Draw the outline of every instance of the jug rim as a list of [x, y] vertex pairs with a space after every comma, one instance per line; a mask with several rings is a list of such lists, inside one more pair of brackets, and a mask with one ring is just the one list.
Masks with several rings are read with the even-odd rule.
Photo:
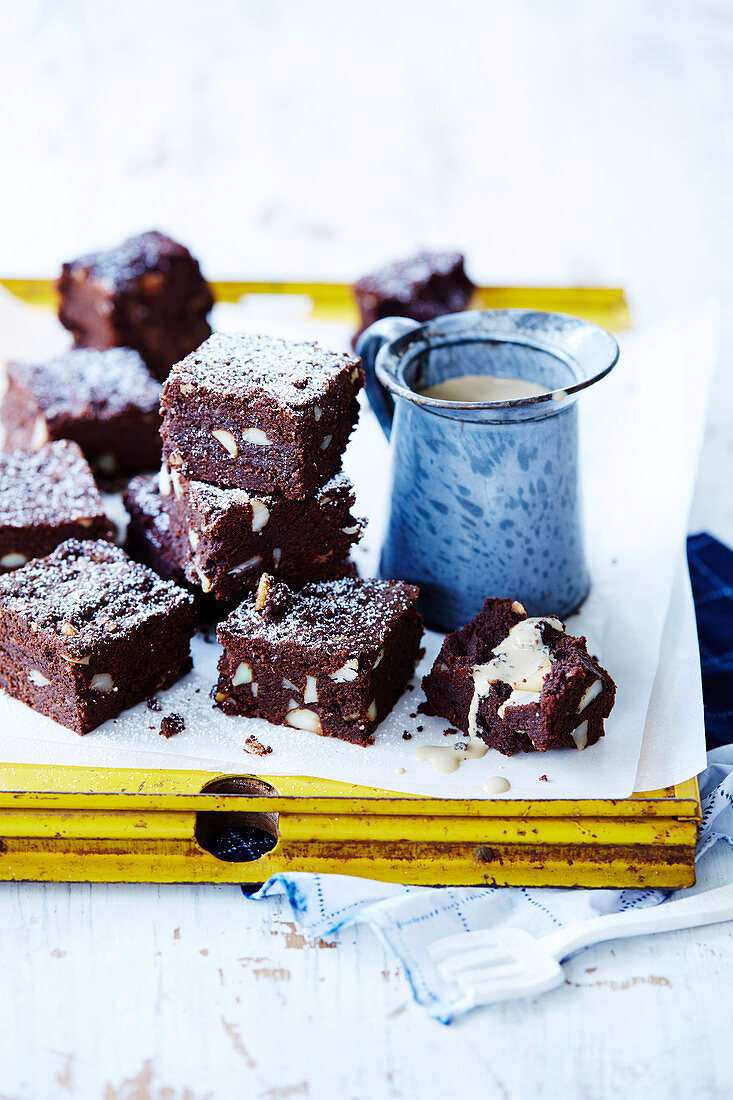
[[[421, 324], [416, 322], [409, 328], [384, 344], [376, 356], [375, 370], [380, 382], [394, 394], [437, 413], [476, 412], [506, 409], [526, 409], [552, 402], [558, 409], [566, 407], [566, 400], [590, 387], [608, 375], [617, 363], [620, 352], [618, 343], [613, 335], [601, 326], [570, 314], [512, 308], [500, 310], [472, 310], [443, 316]], [[529, 397], [491, 401], [454, 401], [426, 396], [413, 389], [404, 379], [403, 373], [412, 356], [407, 354], [414, 348], [414, 355], [424, 346], [442, 347], [470, 337], [472, 332], [477, 339], [520, 344], [546, 352], [565, 362], [572, 370], [579, 367], [584, 376], [565, 386]], [[583, 367], [583, 357], [589, 362]]]

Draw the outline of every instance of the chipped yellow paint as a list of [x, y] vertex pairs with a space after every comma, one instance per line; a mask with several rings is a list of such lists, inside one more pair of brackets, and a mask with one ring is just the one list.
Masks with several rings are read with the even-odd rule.
[[[433, 799], [304, 777], [223, 776], [202, 771], [146, 771], [0, 764], [0, 879], [129, 882], [253, 882], [285, 870], [343, 873], [402, 883], [682, 887], [694, 881], [694, 854], [700, 810], [696, 781], [622, 800], [569, 800]], [[274, 849], [252, 863], [228, 863], [209, 854], [196, 837], [222, 814], [229, 825], [256, 824], [278, 838]]]
[[[477, 287], [471, 303], [472, 308], [487, 309], [526, 308], [573, 314], [614, 331], [630, 328], [631, 318], [623, 290], [619, 288], [591, 287]], [[350, 285], [341, 283], [297, 282], [213, 281], [211, 285], [216, 301], [234, 303], [251, 295], [289, 295], [301, 297], [304, 303], [304, 317], [350, 322], [356, 327], [358, 317]], [[47, 279], [6, 279], [0, 280], [0, 285], [27, 303], [46, 309], [56, 309], [57, 297], [54, 281]]]

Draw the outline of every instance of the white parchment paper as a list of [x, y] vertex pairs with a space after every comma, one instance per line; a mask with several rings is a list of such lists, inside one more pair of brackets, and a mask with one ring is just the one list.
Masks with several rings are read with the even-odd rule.
[[[414, 758], [417, 745], [450, 744], [444, 720], [419, 715], [420, 676], [428, 670], [442, 639], [435, 633], [425, 635], [426, 655], [410, 688], [377, 731], [375, 746], [366, 749], [253, 720], [224, 717], [212, 704], [209, 693], [216, 679], [217, 644], [200, 636], [194, 640], [194, 672], [160, 698], [164, 710], [157, 714], [141, 704], [82, 739], [10, 698], [0, 695], [0, 758], [12, 762], [83, 764], [98, 766], [199, 768], [264, 775], [306, 775], [434, 796], [487, 797], [481, 786], [489, 776], [502, 775], [512, 784], [504, 798], [625, 797], [634, 790], [651, 790], [692, 776], [705, 764], [699, 664], [689, 582], [680, 559], [716, 350], [716, 313], [704, 308], [689, 318], [623, 337], [621, 359], [612, 376], [581, 397], [581, 440], [588, 550], [593, 588], [580, 613], [568, 620], [568, 631], [583, 634], [618, 684], [617, 702], [600, 743], [584, 751], [566, 750], [506, 758], [493, 751], [446, 777]], [[365, 407], [344, 463], [357, 488], [357, 511], [370, 519], [369, 535], [355, 554], [362, 573], [374, 572], [385, 511], [389, 449], [370, 411]], [[242, 307], [216, 307], [216, 327], [269, 331], [288, 336], [314, 336], [338, 347], [347, 335], [342, 327], [305, 321], [289, 302], [248, 302]], [[5, 333], [18, 356], [23, 332], [33, 327], [36, 314], [0, 297], [0, 351], [5, 352]], [[168, 741], [158, 735], [161, 716], [173, 711], [185, 716], [186, 730]], [[45, 316], [33, 333], [34, 347], [67, 341]], [[253, 734], [273, 751], [260, 758], [243, 751], [244, 739]]]

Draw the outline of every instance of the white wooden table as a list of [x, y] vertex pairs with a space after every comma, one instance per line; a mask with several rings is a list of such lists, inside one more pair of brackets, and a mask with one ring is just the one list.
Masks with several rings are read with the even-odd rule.
[[[415, 2], [344, 6], [321, 0], [304, 5], [194, 4], [131, 0], [126, 5], [0, 1], [0, 133], [0, 269], [4, 275], [53, 272], [62, 258], [156, 223], [192, 242], [211, 274], [344, 277], [423, 242], [467, 247], [478, 279], [487, 282], [620, 282], [656, 314], [715, 291], [729, 299], [733, 228], [730, 217], [733, 24], [728, 0], [598, 4]], [[148, 887], [0, 884], [0, 1100], [44, 1100], [54, 1096], [114, 1100], [200, 1100], [215, 1097], [445, 1100], [449, 1097], [715, 1097], [729, 1095], [733, 1058], [730, 1017], [733, 959], [730, 925], [590, 949], [567, 965], [568, 985], [540, 999], [486, 1009], [447, 1029], [412, 1004], [403, 974], [369, 931], [345, 930], [334, 944], [302, 940], [279, 902], [249, 903], [235, 887]], [[717, 381], [691, 530], [707, 529], [733, 545], [733, 373], [727, 368]], [[704, 877], [712, 885], [733, 879], [733, 853], [710, 855]]]

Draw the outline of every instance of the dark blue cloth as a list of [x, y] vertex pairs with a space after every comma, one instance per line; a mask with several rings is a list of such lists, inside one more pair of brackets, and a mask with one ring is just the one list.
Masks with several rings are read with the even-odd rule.
[[688, 537], [687, 554], [696, 614], [701, 661], [707, 745], [710, 749], [733, 742], [733, 551], [706, 533]]

